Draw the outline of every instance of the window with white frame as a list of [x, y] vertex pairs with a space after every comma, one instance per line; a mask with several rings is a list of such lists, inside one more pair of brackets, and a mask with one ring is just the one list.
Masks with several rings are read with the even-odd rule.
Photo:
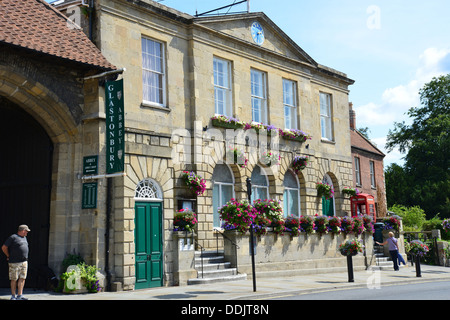
[[232, 116], [232, 101], [231, 78], [231, 65], [230, 61], [224, 60], [216, 57], [215, 56], [213, 60], [214, 76], [214, 89], [215, 109], [215, 113], [221, 115]]
[[251, 68], [251, 92], [252, 114], [252, 121], [260, 123], [267, 123], [267, 102], [266, 91], [267, 93], [266, 75], [265, 73]]
[[370, 176], [371, 186], [372, 188], [376, 188], [375, 175], [375, 165], [374, 161], [370, 161]]
[[212, 180], [213, 186], [213, 227], [221, 228], [221, 220], [218, 211], [219, 207], [220, 208], [228, 202], [232, 198], [234, 198], [234, 181], [233, 177], [232, 172], [226, 164], [218, 164], [215, 168], [213, 172]]
[[327, 139], [325, 140], [333, 141], [332, 126], [332, 118], [331, 95], [326, 93], [320, 93], [320, 111], [321, 131], [322, 139]]
[[164, 47], [162, 43], [143, 37], [141, 38], [142, 51], [142, 60], [143, 92], [143, 102], [154, 105], [165, 106], [165, 66]]
[[300, 210], [300, 193], [298, 181], [296, 177], [291, 170], [288, 170], [285, 175], [283, 184], [284, 186], [283, 203], [284, 207], [283, 209], [285, 218], [292, 215], [298, 217], [301, 215]]
[[259, 166], [257, 165], [254, 169], [251, 176], [252, 189], [251, 200], [252, 202], [257, 199], [261, 199], [264, 200], [269, 198], [269, 190], [268, 185], [269, 187], [268, 180], [266, 174], [263, 169]]
[[355, 166], [355, 170], [356, 184], [357, 186], [361, 186], [361, 182], [360, 165], [360, 159], [357, 157], [355, 157], [354, 160]]
[[296, 84], [294, 81], [283, 79], [283, 103], [284, 107], [285, 127], [287, 129], [298, 129], [297, 124], [297, 103]]

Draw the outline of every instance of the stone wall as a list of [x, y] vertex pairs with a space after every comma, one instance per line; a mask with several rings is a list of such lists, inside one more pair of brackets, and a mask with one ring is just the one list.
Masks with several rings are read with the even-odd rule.
[[[329, 234], [323, 235], [313, 234], [309, 235], [302, 233], [297, 237], [293, 237], [289, 235], [280, 235], [270, 232], [259, 237], [255, 237], [255, 267], [257, 277], [287, 276], [298, 274], [311, 274], [333, 272], [337, 270], [342, 271], [347, 271], [347, 266], [346, 257], [342, 256], [339, 251], [339, 246], [347, 240], [353, 239], [353, 236], [340, 234], [338, 235]], [[226, 259], [231, 262], [233, 267], [237, 267], [240, 273], [246, 273], [251, 276], [252, 272], [252, 266], [250, 250], [250, 237], [249, 232], [243, 235], [232, 231], [227, 231], [224, 236], [229, 239], [224, 240], [225, 255]], [[354, 270], [365, 270], [368, 265], [375, 262], [375, 259], [370, 259], [373, 253], [373, 239], [372, 234], [365, 233], [359, 237], [365, 246], [364, 253], [353, 257], [353, 262]], [[234, 244], [238, 245], [236, 250]]]

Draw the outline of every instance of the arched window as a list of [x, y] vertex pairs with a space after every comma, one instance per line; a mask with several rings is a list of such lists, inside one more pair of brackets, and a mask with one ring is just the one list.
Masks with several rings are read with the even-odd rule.
[[291, 170], [288, 170], [285, 175], [283, 184], [284, 186], [284, 192], [283, 199], [284, 209], [283, 207], [285, 217], [292, 215], [299, 217], [301, 215], [300, 208], [300, 195], [299, 184], [297, 178]]
[[269, 197], [268, 180], [263, 168], [257, 165], [254, 169], [251, 176], [252, 189], [252, 193], [251, 198], [252, 202], [257, 199], [263, 199], [261, 200], [268, 199]]
[[220, 218], [218, 213], [218, 209], [227, 203], [232, 198], [234, 198], [234, 181], [232, 173], [228, 166], [225, 164], [219, 164], [215, 167], [212, 178], [213, 188], [213, 227], [221, 227], [221, 223]]
[[144, 179], [138, 184], [135, 190], [135, 199], [145, 201], [162, 201], [162, 198], [163, 199], [161, 190], [158, 184], [154, 180], [150, 179]]

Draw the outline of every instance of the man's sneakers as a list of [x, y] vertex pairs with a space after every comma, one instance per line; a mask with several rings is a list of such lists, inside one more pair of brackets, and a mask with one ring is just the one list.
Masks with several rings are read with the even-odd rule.
[[22, 295], [15, 296], [13, 295], [10, 300], [28, 300], [28, 298], [27, 298]]

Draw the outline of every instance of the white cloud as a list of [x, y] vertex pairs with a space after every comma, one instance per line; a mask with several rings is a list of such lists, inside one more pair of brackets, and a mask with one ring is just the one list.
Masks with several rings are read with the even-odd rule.
[[386, 140], [386, 136], [389, 129], [393, 129], [393, 123], [396, 122], [408, 121], [407, 116], [404, 114], [412, 107], [418, 107], [420, 104], [419, 90], [434, 77], [450, 73], [450, 48], [441, 49], [435, 48], [428, 48], [420, 55], [417, 68], [413, 78], [406, 84], [402, 84], [395, 87], [385, 89], [380, 98], [380, 103], [373, 102], [360, 106], [355, 106], [357, 121], [357, 127], [369, 127], [373, 135], [372, 139], [386, 155], [385, 161], [385, 165], [395, 162], [401, 164], [403, 155], [397, 149], [388, 154], [385, 148]]

